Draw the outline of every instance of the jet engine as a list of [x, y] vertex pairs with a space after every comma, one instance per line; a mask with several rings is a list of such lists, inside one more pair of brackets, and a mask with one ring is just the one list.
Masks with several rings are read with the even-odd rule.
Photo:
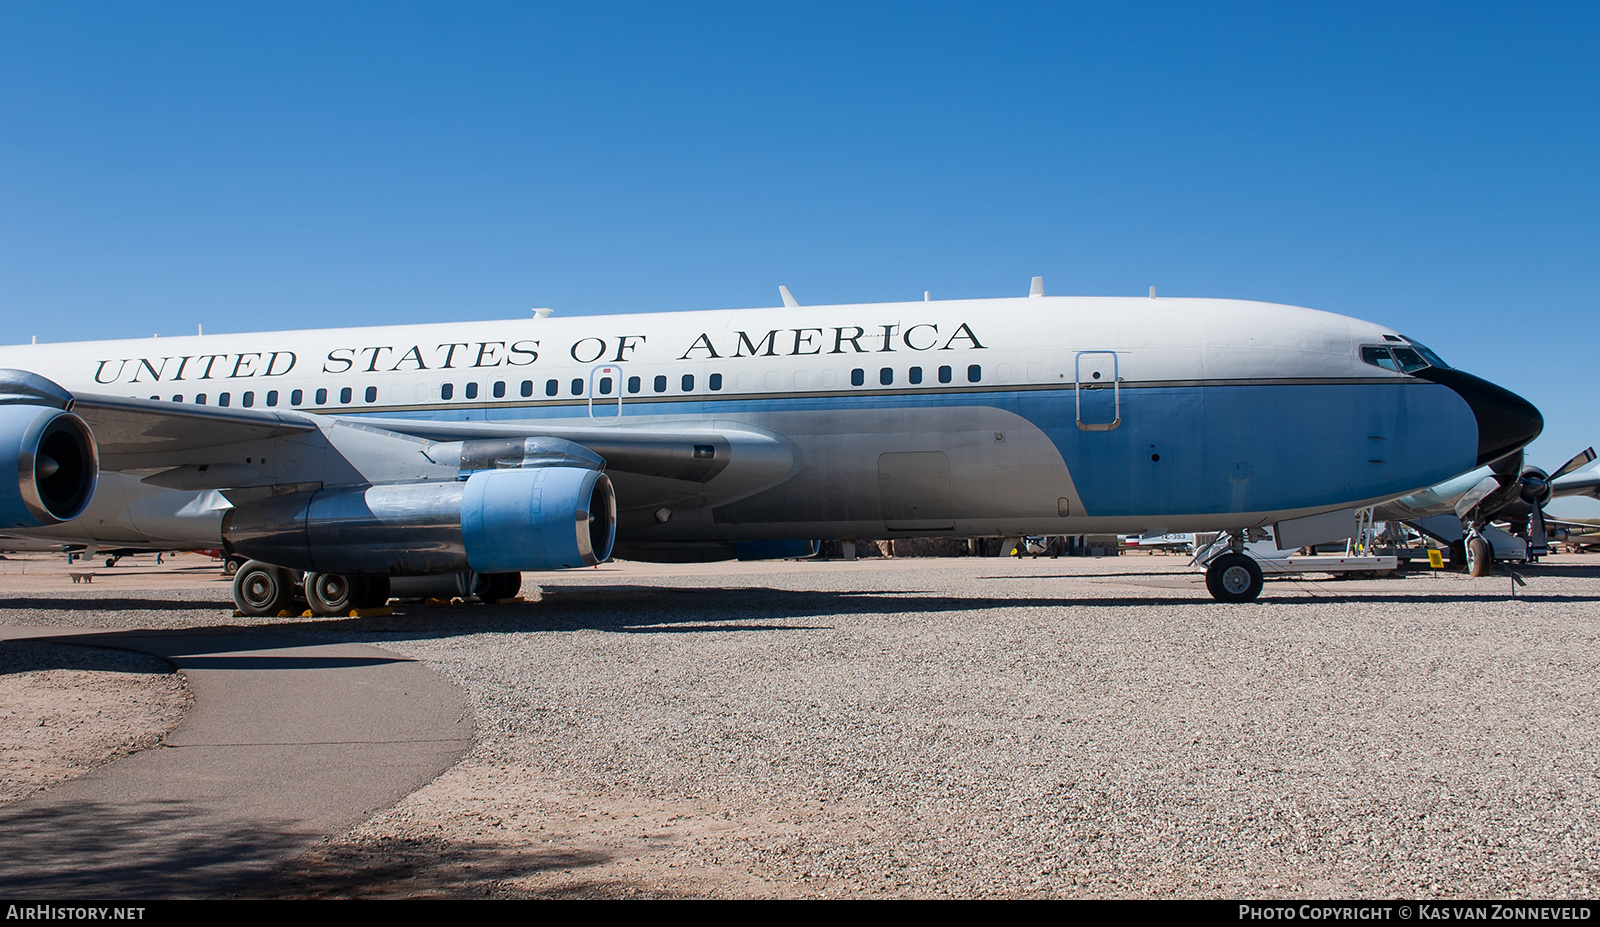
[[273, 497], [234, 508], [223, 517], [223, 534], [230, 550], [264, 562], [306, 571], [356, 575], [417, 575], [454, 572], [503, 573], [595, 565], [609, 558], [615, 535], [616, 499], [609, 478], [599, 470], [576, 466], [543, 466], [523, 469], [481, 470], [461, 480], [388, 484], [306, 491]]
[[54, 525], [80, 516], [91, 500], [98, 478], [98, 452], [92, 435], [85, 421], [68, 411], [72, 398], [57, 387], [49, 390], [28, 381], [35, 380], [54, 388], [54, 384], [31, 375], [10, 371], [0, 384], [0, 528], [33, 528]]

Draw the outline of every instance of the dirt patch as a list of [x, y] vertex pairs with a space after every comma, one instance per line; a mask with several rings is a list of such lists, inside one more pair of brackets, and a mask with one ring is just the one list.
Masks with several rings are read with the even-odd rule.
[[0, 641], [0, 804], [16, 801], [132, 753], [158, 746], [183, 716], [193, 700], [181, 676], [165, 661], [145, 654], [33, 641]]

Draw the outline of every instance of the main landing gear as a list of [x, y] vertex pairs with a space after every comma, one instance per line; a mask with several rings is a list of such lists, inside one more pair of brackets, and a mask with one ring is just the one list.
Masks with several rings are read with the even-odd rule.
[[387, 576], [353, 576], [329, 573], [305, 573], [302, 581], [300, 572], [249, 559], [239, 567], [233, 578], [233, 598], [240, 612], [249, 616], [275, 616], [281, 612], [300, 613], [303, 602], [315, 614], [329, 617], [347, 615], [353, 610], [382, 606], [389, 599], [390, 581]]
[[396, 589], [389, 576], [372, 576], [311, 572], [306, 573], [254, 560], [246, 560], [238, 568], [233, 577], [233, 598], [240, 613], [247, 616], [270, 617], [285, 612], [297, 616], [307, 609], [318, 616], [341, 617], [358, 610], [383, 607], [393, 592], [403, 597], [411, 595], [474, 598], [481, 602], [499, 602], [516, 597], [523, 579], [520, 572], [443, 574], [430, 578], [432, 588], [421, 591], [414, 588], [416, 577], [402, 579], [403, 587]]

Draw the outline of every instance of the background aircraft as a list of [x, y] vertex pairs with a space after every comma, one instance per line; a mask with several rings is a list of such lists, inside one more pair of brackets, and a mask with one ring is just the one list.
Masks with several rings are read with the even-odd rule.
[[1403, 521], [1452, 547], [1474, 577], [1488, 574], [1494, 561], [1492, 541], [1485, 533], [1488, 526], [1497, 521], [1508, 523], [1512, 534], [1527, 543], [1526, 557], [1534, 558], [1548, 554], [1545, 506], [1555, 497], [1595, 494], [1599, 479], [1593, 471], [1586, 474], [1574, 472], [1596, 460], [1594, 448], [1587, 448], [1551, 473], [1534, 466], [1524, 466], [1521, 449], [1493, 463], [1377, 507], [1374, 518], [1384, 521]]

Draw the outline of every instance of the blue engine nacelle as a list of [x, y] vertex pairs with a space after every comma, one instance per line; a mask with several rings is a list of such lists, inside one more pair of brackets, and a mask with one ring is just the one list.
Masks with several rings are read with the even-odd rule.
[[82, 514], [92, 498], [98, 477], [98, 456], [92, 434], [84, 421], [70, 412], [0, 394], [0, 528], [22, 529], [44, 527], [71, 520]]
[[234, 508], [223, 517], [223, 535], [230, 550], [275, 565], [318, 572], [365, 575], [419, 575], [457, 572], [500, 573], [591, 566], [609, 559], [615, 535], [616, 509], [613, 489], [607, 475], [589, 467], [555, 465], [471, 472], [465, 479], [338, 488], [284, 495]]

